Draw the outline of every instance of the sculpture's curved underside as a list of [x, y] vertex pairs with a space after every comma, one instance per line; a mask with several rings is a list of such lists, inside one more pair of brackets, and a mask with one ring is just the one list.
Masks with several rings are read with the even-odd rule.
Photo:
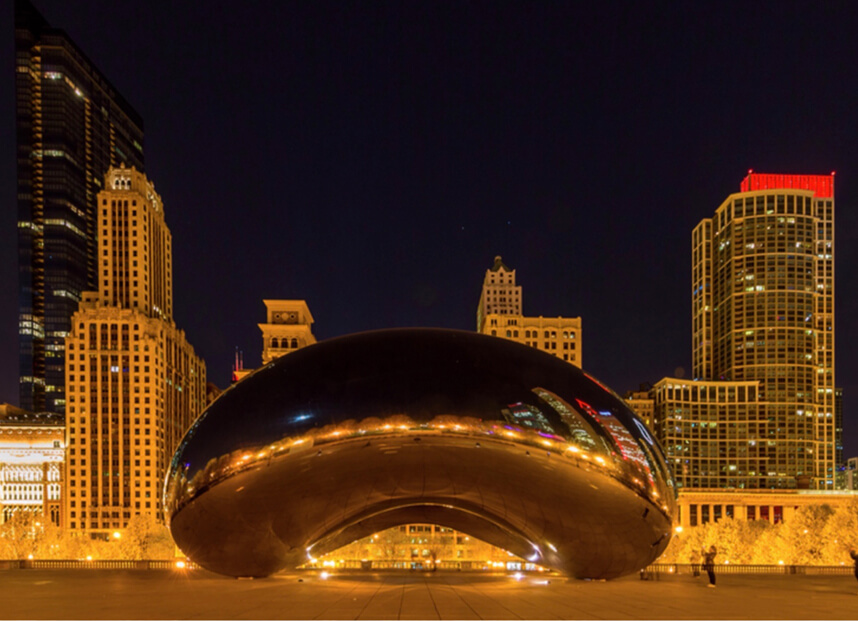
[[668, 544], [675, 505], [673, 485], [661, 450], [642, 423], [616, 395], [577, 368], [530, 347], [474, 333], [429, 329], [404, 329], [364, 333], [321, 342], [278, 359], [228, 390], [198, 418], [176, 451], [165, 485], [165, 506], [175, 541], [192, 560], [215, 572], [237, 576], [263, 576], [298, 565], [359, 538], [403, 523], [433, 523], [455, 528], [542, 565], [582, 578], [609, 578], [631, 573], [653, 561]]

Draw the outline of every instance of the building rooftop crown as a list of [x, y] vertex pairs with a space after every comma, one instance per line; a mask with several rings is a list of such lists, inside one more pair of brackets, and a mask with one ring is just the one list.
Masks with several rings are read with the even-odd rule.
[[740, 192], [775, 189], [801, 189], [813, 191], [817, 198], [832, 198], [834, 191], [834, 171], [829, 175], [801, 175], [756, 173], [751, 169], [740, 185]]
[[503, 263], [501, 255], [497, 255], [494, 260], [494, 264], [490, 270], [495, 272], [501, 269], [505, 271], [512, 271]]

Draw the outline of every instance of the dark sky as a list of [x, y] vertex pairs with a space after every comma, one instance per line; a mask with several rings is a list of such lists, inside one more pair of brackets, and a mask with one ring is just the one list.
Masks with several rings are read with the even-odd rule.
[[[749, 167], [759, 172], [826, 174], [836, 169], [837, 382], [845, 388], [847, 456], [858, 454], [856, 337], [858, 260], [858, 5], [848, 2], [693, 2], [683, 3], [579, 2], [165, 2], [35, 0], [48, 21], [66, 31], [144, 117], [147, 172], [162, 197], [173, 236], [175, 319], [207, 364], [210, 381], [226, 386], [236, 345], [244, 351], [246, 366], [259, 365], [264, 298], [304, 298], [315, 317], [314, 333], [321, 339], [358, 331], [395, 326], [434, 326], [472, 330], [483, 275], [498, 253], [516, 270], [527, 315], [582, 316], [584, 368], [620, 392], [690, 367], [690, 236], [693, 227], [738, 188]], [[15, 176], [12, 2], [0, 14], [0, 65], [5, 75], [0, 104], [0, 317], [0, 401], [17, 402]]]

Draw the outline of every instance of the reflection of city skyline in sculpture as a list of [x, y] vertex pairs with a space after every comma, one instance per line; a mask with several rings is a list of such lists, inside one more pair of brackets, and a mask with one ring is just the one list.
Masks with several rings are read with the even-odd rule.
[[[265, 575], [303, 562], [390, 526], [412, 522], [433, 523], [456, 529], [505, 548], [527, 560], [581, 577], [612, 577], [630, 573], [652, 561], [667, 544], [675, 505], [671, 479], [659, 449], [651, 440], [622, 401], [574, 367], [525, 346], [469, 333], [438, 330], [390, 330], [336, 339], [306, 348], [264, 367], [229, 390], [195, 422], [174, 456], [164, 495], [175, 541], [191, 558], [209, 569], [231, 575]], [[581, 403], [591, 404], [596, 416], [583, 413]]]

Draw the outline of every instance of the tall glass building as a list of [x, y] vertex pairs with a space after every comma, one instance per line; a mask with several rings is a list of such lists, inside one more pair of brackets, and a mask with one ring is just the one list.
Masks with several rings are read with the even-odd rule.
[[716, 210], [714, 217], [702, 220], [692, 234], [693, 383], [668, 377], [655, 387], [656, 433], [663, 442], [681, 487], [795, 488], [834, 489], [839, 427], [836, 423], [834, 353], [834, 175], [796, 175], [748, 173], [738, 193], [730, 195]]
[[65, 413], [64, 376], [65, 338], [69, 333], [71, 316], [77, 309], [82, 292], [97, 289], [96, 256], [96, 199], [109, 166], [123, 164], [144, 171], [143, 120], [67, 35], [51, 26], [28, 0], [15, 0], [16, 98], [18, 244], [19, 260], [19, 322], [20, 406], [28, 410]]

